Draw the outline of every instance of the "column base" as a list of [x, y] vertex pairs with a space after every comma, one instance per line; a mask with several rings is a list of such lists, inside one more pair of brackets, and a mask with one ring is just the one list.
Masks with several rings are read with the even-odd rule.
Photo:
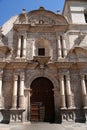
[[71, 107], [73, 106], [69, 107], [68, 106], [68, 110], [73, 110], [77, 108], [75, 107]]
[[20, 56], [17, 56], [16, 59], [20, 59]]
[[62, 110], [66, 110], [68, 108], [64, 107], [59, 108]]
[[24, 56], [20, 58], [24, 59], [27, 58], [25, 57], [27, 56]]
[[84, 107], [83, 108], [83, 109], [87, 109], [87, 106], [86, 106]]
[[58, 60], [62, 59], [61, 55], [60, 57], [59, 55]]

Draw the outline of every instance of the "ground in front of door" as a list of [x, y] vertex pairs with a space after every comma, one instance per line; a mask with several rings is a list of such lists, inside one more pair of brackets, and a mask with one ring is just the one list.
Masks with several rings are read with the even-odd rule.
[[79, 123], [72, 123], [58, 124], [43, 123], [25, 123], [23, 124], [0, 124], [0, 130], [87, 130], [87, 124]]

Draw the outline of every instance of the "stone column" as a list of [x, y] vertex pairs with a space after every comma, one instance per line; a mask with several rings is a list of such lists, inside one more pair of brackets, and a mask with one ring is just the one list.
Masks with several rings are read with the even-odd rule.
[[65, 36], [62, 36], [62, 41], [63, 53], [63, 57], [66, 57], [67, 55], [67, 51], [66, 47]]
[[17, 57], [15, 58], [20, 58], [21, 48], [21, 36], [18, 37], [18, 42], [17, 53]]
[[3, 108], [4, 106], [4, 99], [2, 93], [2, 76], [4, 75], [0, 74], [0, 108]]
[[65, 93], [64, 80], [64, 76], [62, 74], [60, 77], [60, 89], [61, 101], [61, 108], [64, 108], [62, 109], [66, 108]]
[[60, 36], [58, 36], [57, 39], [58, 53], [58, 59], [61, 58], [62, 58], [62, 54], [61, 45]]
[[24, 40], [23, 47], [23, 52], [22, 57], [25, 58], [26, 58], [26, 36], [24, 36]]
[[30, 107], [31, 104], [30, 103], [31, 91], [33, 90], [29, 89], [29, 96], [28, 94], [29, 98], [28, 102], [29, 104], [29, 116], [28, 120], [30, 121], [30, 117], [31, 113], [30, 109], [31, 105]]
[[19, 108], [24, 108], [25, 107], [24, 96], [24, 81], [25, 79], [24, 74], [21, 74], [20, 77], [20, 86], [19, 99]]
[[17, 93], [18, 81], [18, 75], [14, 75], [14, 82], [13, 91], [13, 95], [12, 99], [13, 97], [12, 102], [12, 108], [17, 108]]
[[82, 92], [83, 102], [83, 106], [86, 107], [87, 107], [87, 93], [85, 81], [85, 76], [83, 75], [81, 75], [81, 84]]
[[68, 75], [66, 75], [66, 89], [67, 99], [67, 103], [68, 107], [67, 105], [68, 108], [72, 108], [72, 95], [70, 83], [70, 76]]

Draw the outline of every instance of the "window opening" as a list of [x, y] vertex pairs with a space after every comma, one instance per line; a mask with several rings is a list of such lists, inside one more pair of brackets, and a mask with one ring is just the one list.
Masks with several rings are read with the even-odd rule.
[[20, 53], [20, 57], [24, 56], [22, 55], [23, 49], [24, 38], [25, 37], [21, 36], [21, 46], [20, 50], [21, 48]]
[[38, 55], [41, 56], [45, 56], [45, 48], [38, 48]]

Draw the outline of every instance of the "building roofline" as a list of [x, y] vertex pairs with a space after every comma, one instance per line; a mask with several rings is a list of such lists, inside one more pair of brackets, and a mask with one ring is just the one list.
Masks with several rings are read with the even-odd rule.
[[65, 0], [64, 7], [62, 12], [62, 16], [64, 14], [65, 6], [66, 6], [66, 2], [75, 1], [75, 2], [78, 1], [82, 2], [85, 1], [87, 2], [87, 0]]

